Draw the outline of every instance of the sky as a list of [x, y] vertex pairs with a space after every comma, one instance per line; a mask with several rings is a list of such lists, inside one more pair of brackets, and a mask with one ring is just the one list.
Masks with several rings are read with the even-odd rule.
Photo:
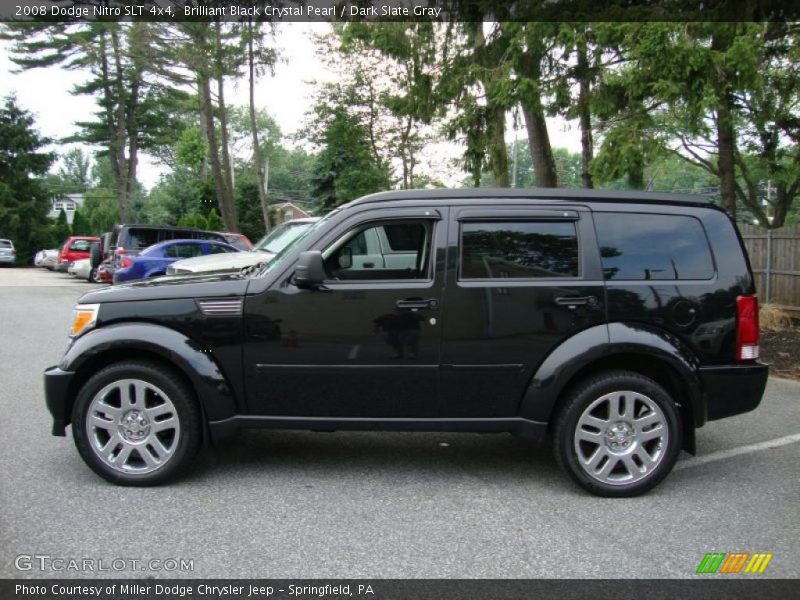
[[[264, 75], [258, 80], [256, 88], [256, 103], [258, 107], [266, 109], [277, 121], [285, 135], [291, 135], [303, 126], [306, 112], [310, 107], [314, 89], [313, 81], [331, 79], [315, 54], [312, 35], [327, 32], [328, 23], [284, 23], [277, 24], [276, 46], [281, 49], [283, 60], [276, 66], [274, 76]], [[92, 97], [71, 95], [70, 90], [86, 76], [78, 72], [55, 67], [15, 73], [16, 67], [9, 59], [9, 42], [0, 41], [0, 98], [14, 92], [21, 107], [33, 113], [36, 127], [42, 135], [58, 140], [76, 132], [75, 122], [83, 120], [97, 109]], [[465, 174], [451, 164], [461, 149], [443, 139], [425, 150], [432, 176], [452, 185], [464, 179]], [[580, 151], [580, 135], [576, 126], [561, 119], [548, 119], [549, 133], [553, 147], [563, 147], [575, 152]], [[139, 178], [147, 190], [153, 187], [166, 168], [147, 155], [140, 157]], [[236, 84], [229, 81], [225, 99], [231, 104], [245, 105], [249, 102], [246, 78]], [[513, 132], [510, 119], [506, 136], [509, 142], [513, 141], [515, 134], [521, 139], [525, 138], [524, 130]], [[70, 146], [59, 144], [52, 149], [63, 154]]]

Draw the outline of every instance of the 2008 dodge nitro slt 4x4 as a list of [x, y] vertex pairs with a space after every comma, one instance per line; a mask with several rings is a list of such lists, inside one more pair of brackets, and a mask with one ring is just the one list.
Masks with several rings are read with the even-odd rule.
[[97, 474], [117, 484], [148, 485], [166, 481], [188, 463], [204, 438], [215, 441], [243, 427], [331, 430], [383, 430], [509, 432], [535, 439], [551, 433], [558, 461], [580, 486], [602, 496], [628, 496], [650, 490], [670, 472], [682, 447], [693, 453], [695, 430], [709, 421], [753, 410], [759, 403], [767, 380], [767, 366], [759, 363], [757, 298], [747, 256], [731, 218], [699, 196], [573, 190], [481, 190], [392, 191], [362, 198], [329, 213], [258, 273], [167, 277], [87, 293], [75, 308], [69, 347], [59, 365], [45, 372], [45, 389], [55, 435], [63, 435], [70, 422], [79, 454]]

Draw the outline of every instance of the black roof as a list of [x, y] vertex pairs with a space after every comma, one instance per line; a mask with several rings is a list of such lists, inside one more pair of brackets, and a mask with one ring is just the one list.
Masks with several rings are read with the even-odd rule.
[[563, 188], [465, 188], [461, 189], [422, 189], [389, 191], [372, 194], [356, 200], [351, 204], [357, 204], [390, 201], [417, 200], [479, 199], [483, 198], [502, 199], [519, 199], [568, 200], [586, 202], [598, 201], [613, 202], [685, 204], [711, 204], [710, 198], [702, 195], [619, 190], [569, 189]]

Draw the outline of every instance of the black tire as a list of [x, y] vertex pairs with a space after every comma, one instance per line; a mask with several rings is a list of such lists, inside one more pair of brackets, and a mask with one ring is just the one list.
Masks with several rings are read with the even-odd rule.
[[98, 268], [95, 267], [91, 269], [89, 274], [87, 278], [88, 282], [93, 283], [100, 283], [100, 282], [97, 277]]
[[[592, 377], [569, 392], [557, 415], [553, 432], [554, 451], [558, 463], [579, 486], [596, 495], [607, 497], [631, 497], [647, 492], [663, 480], [672, 469], [680, 453], [682, 429], [680, 414], [673, 400], [663, 387], [642, 374], [626, 371], [608, 371]], [[627, 407], [627, 402], [631, 402], [633, 418], [611, 415], [612, 406]], [[605, 407], [608, 411], [607, 416], [609, 427], [605, 429], [593, 423], [603, 421]], [[592, 466], [595, 457], [599, 457], [597, 464]], [[623, 392], [634, 392], [633, 398]], [[592, 439], [587, 441], [583, 439], [588, 434]], [[635, 418], [637, 409], [642, 416]], [[649, 420], [656, 423], [642, 425]], [[647, 460], [653, 460], [652, 467], [648, 464]], [[649, 439], [660, 434], [661, 438]]]
[[92, 243], [90, 247], [90, 264], [93, 269], [95, 269], [99, 266], [102, 261], [102, 251], [98, 243]]
[[[184, 381], [171, 369], [155, 362], [139, 361], [118, 362], [106, 367], [91, 377], [83, 386], [77, 396], [72, 413], [72, 431], [75, 444], [82, 458], [93, 471], [105, 479], [118, 485], [137, 486], [157, 485], [171, 478], [184, 469], [200, 448], [202, 437], [201, 415], [194, 393]], [[108, 430], [118, 432], [117, 444], [120, 449], [119, 455], [129, 447], [134, 451], [128, 450], [132, 466], [141, 459], [142, 469], [153, 468], [150, 472], [124, 471], [125, 465], [111, 467], [106, 459], [101, 458], [97, 432], [109, 433], [96, 429], [89, 433], [87, 424], [90, 408], [102, 389], [119, 385], [120, 380], [136, 380], [161, 391], [171, 405], [168, 409], [168, 420], [176, 419], [177, 429], [174, 433], [170, 454], [163, 458], [163, 464], [153, 467], [144, 464], [145, 452], [157, 454], [155, 447], [146, 442], [151, 436], [134, 443], [122, 437], [124, 426], [120, 424], [123, 416], [131, 413], [120, 401], [119, 420], [110, 417]], [[140, 407], [154, 400], [164, 402], [161, 396], [150, 389], [145, 395], [150, 394], [149, 398], [139, 402], [140, 393], [133, 394]], [[151, 427], [158, 422], [157, 417], [149, 419]], [[156, 410], [163, 405], [156, 405]], [[133, 390], [129, 387], [129, 395]], [[108, 403], [114, 403], [112, 398]]]

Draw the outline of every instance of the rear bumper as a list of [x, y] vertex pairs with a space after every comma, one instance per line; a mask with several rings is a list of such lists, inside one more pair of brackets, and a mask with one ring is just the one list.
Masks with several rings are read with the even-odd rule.
[[58, 367], [49, 367], [44, 374], [44, 384], [46, 405], [53, 418], [52, 435], [59, 436], [65, 436], [65, 427], [70, 422], [71, 400], [69, 393], [70, 386], [74, 373], [60, 370]]
[[704, 367], [700, 369], [700, 373], [706, 394], [707, 421], [710, 421], [748, 412], [754, 409], [760, 404], [768, 378], [768, 366], [761, 363], [726, 366]]

